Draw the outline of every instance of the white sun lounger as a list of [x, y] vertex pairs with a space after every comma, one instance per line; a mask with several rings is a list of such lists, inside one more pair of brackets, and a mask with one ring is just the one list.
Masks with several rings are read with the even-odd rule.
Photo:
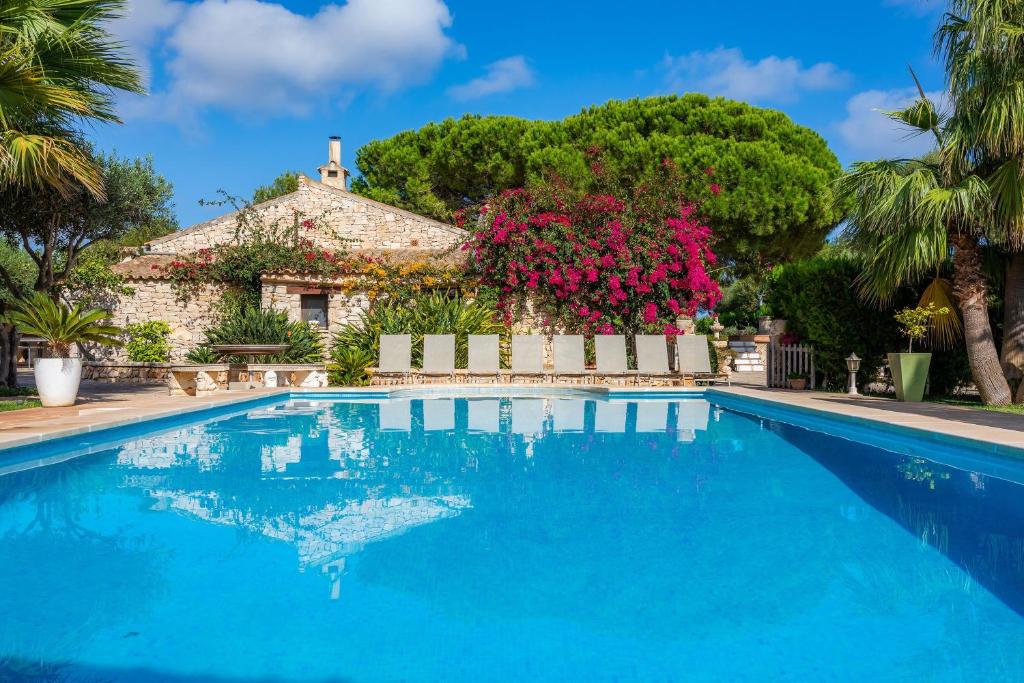
[[669, 354], [666, 335], [636, 335], [637, 373], [638, 379], [645, 377], [649, 378], [662, 377], [675, 377], [678, 376], [669, 369]]
[[468, 335], [468, 354], [467, 377], [488, 377], [496, 381], [500, 378], [500, 340], [498, 335]]
[[596, 335], [594, 339], [596, 356], [596, 371], [597, 376], [620, 377], [626, 377], [635, 374], [628, 369], [625, 339], [624, 335]]
[[454, 430], [455, 425], [454, 408], [454, 399], [423, 399], [423, 422], [425, 431], [449, 431]]
[[424, 335], [424, 344], [423, 360], [421, 376], [448, 377], [450, 381], [454, 381], [455, 371], [455, 335], [451, 334], [444, 335]]
[[555, 377], [582, 377], [587, 375], [585, 366], [584, 337], [580, 335], [553, 335], [552, 340], [554, 373]]
[[543, 337], [539, 335], [512, 335], [511, 374], [513, 378], [517, 376], [544, 376], [543, 359]]
[[407, 382], [411, 372], [411, 335], [407, 334], [395, 335], [386, 335], [380, 335], [379, 348], [379, 362], [376, 374], [382, 376], [399, 377]]
[[707, 337], [702, 335], [682, 335], [677, 338], [677, 349], [679, 356], [679, 369], [681, 374], [693, 377], [695, 382], [725, 382], [731, 385], [731, 379], [729, 375], [713, 371], [710, 365], [710, 356]]

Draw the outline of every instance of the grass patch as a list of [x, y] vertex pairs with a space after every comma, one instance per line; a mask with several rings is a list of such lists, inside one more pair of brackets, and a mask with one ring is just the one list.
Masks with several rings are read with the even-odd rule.
[[1024, 415], [1024, 404], [1019, 404], [1004, 406], [991, 406], [982, 404], [979, 399], [957, 397], [959, 398], [946, 398], [928, 399], [930, 402], [995, 412]]
[[34, 408], [41, 407], [41, 402], [36, 399], [24, 399], [22, 400], [0, 400], [0, 412], [6, 412], [29, 408]]

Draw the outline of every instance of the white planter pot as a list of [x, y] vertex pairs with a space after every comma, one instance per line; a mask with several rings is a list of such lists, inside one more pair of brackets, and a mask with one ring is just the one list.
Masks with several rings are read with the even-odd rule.
[[76, 400], [82, 373], [82, 361], [78, 358], [41, 358], [35, 360], [34, 373], [37, 390], [43, 407], [72, 406]]

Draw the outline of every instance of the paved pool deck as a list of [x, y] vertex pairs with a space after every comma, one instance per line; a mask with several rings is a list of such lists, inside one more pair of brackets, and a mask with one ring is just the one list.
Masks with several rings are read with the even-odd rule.
[[[288, 393], [287, 389], [267, 389], [244, 392], [222, 392], [210, 397], [169, 396], [164, 386], [136, 386], [83, 382], [79, 403], [73, 407], [25, 409], [0, 413], [0, 448], [27, 445], [50, 439], [136, 423], [146, 420], [202, 411], [208, 408], [228, 405], [278, 393]], [[718, 386], [713, 391], [783, 406], [806, 409], [845, 419], [852, 418], [900, 426], [1007, 447], [1024, 449], [1024, 416], [931, 403], [906, 404], [890, 399], [871, 397], [849, 397], [844, 394], [786, 390], [744, 386]], [[622, 392], [634, 397], [641, 393], [652, 397], [668, 392], [679, 393], [680, 387], [616, 387], [608, 392], [609, 397]], [[326, 392], [373, 393], [411, 389], [412, 385], [394, 387], [334, 388]], [[460, 386], [426, 385], [427, 390], [445, 390], [494, 391], [495, 385]], [[604, 393], [601, 387], [561, 385], [558, 389], [572, 389]], [[527, 385], [535, 390], [546, 386]]]

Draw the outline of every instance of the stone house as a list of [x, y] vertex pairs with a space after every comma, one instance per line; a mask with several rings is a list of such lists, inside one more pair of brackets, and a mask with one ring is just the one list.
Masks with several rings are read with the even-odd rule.
[[[347, 189], [348, 171], [341, 166], [340, 139], [330, 138], [328, 161], [319, 168], [319, 181], [300, 175], [298, 190], [255, 206], [266, 222], [293, 221], [295, 216], [318, 217], [314, 228], [302, 236], [321, 248], [336, 251], [343, 249], [354, 255], [386, 256], [392, 260], [451, 260], [458, 257], [458, 247], [468, 236], [465, 230], [351, 193]], [[216, 322], [216, 302], [224, 295], [221, 285], [202, 285], [188, 299], [183, 299], [164, 270], [172, 261], [200, 250], [234, 242], [239, 239], [238, 212], [231, 212], [147, 243], [138, 254], [112, 267], [134, 293], [119, 298], [112, 310], [114, 325], [157, 320], [165, 321], [171, 326], [172, 360], [177, 361], [204, 340], [204, 330]], [[265, 274], [261, 285], [263, 306], [289, 312], [289, 318], [319, 323], [326, 332], [333, 332], [358, 317], [359, 312], [370, 305], [366, 292], [347, 290], [341, 281], [324, 281], [296, 271]], [[108, 360], [125, 360], [123, 351], [114, 350]]]

